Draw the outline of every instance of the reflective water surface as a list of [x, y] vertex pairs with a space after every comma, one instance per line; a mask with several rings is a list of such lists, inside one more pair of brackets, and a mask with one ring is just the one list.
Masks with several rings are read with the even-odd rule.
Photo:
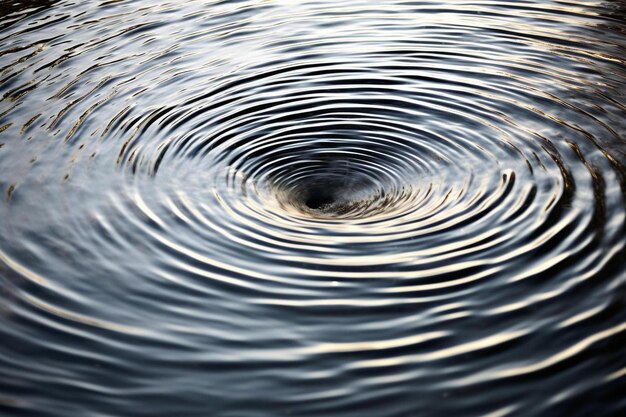
[[626, 416], [626, 2], [620, 1], [479, 0], [354, 2], [257, 0], [237, 1], [112, 0], [82, 1], [3, 1], [0, 14], [0, 414], [11, 416], [493, 416]]

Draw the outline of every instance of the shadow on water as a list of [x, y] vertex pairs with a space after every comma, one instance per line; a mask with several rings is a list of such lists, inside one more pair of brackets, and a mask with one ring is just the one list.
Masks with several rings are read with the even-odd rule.
[[4, 29], [32, 15], [46, 10], [55, 5], [60, 0], [21, 0], [19, 1], [8, 0], [0, 2], [0, 30]]
[[622, 0], [610, 0], [603, 3], [602, 16], [610, 18], [615, 20], [617, 24], [613, 26], [611, 26], [607, 23], [602, 23], [598, 25], [600, 26], [608, 25], [606, 26], [611, 27], [617, 30], [623, 33], [626, 33], [626, 29], [623, 24], [626, 20], [626, 2]]

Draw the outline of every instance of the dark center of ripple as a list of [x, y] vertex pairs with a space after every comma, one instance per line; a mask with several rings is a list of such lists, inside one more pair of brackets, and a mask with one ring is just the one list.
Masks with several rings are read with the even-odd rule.
[[382, 184], [378, 184], [372, 179], [356, 173], [351, 174], [327, 172], [309, 172], [298, 178], [288, 187], [277, 186], [274, 191], [277, 198], [284, 207], [289, 207], [306, 216], [329, 218], [357, 218], [371, 216], [380, 210], [371, 210], [373, 206], [384, 195]]
[[336, 197], [332, 193], [327, 190], [321, 189], [314, 189], [305, 201], [305, 205], [311, 209], [316, 210], [323, 210], [333, 205], [336, 201]]
[[299, 211], [316, 216], [330, 217], [341, 216], [358, 209], [361, 206], [365, 204], [371, 191], [371, 186], [361, 179], [348, 177], [343, 175], [323, 174], [318, 178], [306, 178], [298, 182], [289, 197], [292, 206], [296, 207]]

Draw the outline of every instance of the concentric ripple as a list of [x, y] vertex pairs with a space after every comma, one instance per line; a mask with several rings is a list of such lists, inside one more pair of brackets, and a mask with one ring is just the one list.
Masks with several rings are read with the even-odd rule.
[[3, 6], [0, 21], [0, 192], [0, 410], [7, 415], [206, 416], [619, 416], [626, 413], [626, 290], [626, 21], [622, 2], [558, 1], [333, 2], [141, 0], [92, 2], [20, 2]]

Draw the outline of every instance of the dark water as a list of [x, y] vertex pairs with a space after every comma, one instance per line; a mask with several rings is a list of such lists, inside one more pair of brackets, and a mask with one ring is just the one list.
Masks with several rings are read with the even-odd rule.
[[108, 1], [3, 1], [0, 11], [0, 416], [398, 416], [626, 416], [626, 1], [425, 1], [351, 2], [112, 0]]

